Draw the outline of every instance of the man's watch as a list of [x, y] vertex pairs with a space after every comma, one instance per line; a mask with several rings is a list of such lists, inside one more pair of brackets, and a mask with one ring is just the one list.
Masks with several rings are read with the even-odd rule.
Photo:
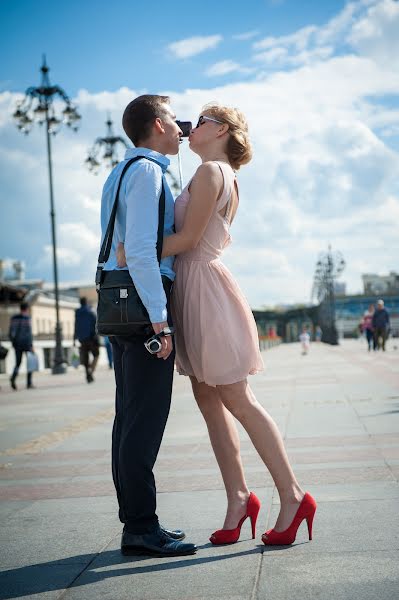
[[176, 328], [167, 326], [168, 327], [164, 327], [162, 331], [160, 333], [156, 334], [161, 337], [165, 337], [173, 335], [175, 331], [175, 329]]

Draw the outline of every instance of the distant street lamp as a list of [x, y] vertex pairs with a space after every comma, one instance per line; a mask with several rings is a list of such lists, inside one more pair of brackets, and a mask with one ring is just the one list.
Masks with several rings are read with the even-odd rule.
[[[18, 103], [13, 116], [17, 124], [18, 129], [27, 135], [35, 122], [45, 126], [47, 145], [48, 167], [50, 195], [50, 209], [52, 237], [53, 266], [56, 312], [55, 344], [55, 351], [52, 374], [60, 374], [66, 371], [62, 345], [62, 328], [59, 317], [59, 300], [58, 277], [56, 245], [56, 230], [53, 185], [51, 147], [50, 133], [55, 135], [63, 123], [76, 132], [81, 118], [65, 91], [61, 87], [50, 85], [49, 70], [44, 56], [41, 69], [42, 77], [40, 87], [30, 87], [26, 90], [24, 99]], [[56, 107], [62, 109], [61, 114], [57, 116], [53, 100], [57, 100]]]
[[335, 282], [346, 266], [342, 254], [338, 251], [332, 252], [330, 245], [328, 251], [320, 254], [316, 266], [312, 293], [312, 297], [316, 296], [320, 304], [320, 324], [322, 331], [322, 341], [334, 345], [338, 344], [338, 337], [335, 320]]
[[[101, 163], [102, 160], [108, 168], [112, 170], [119, 162], [118, 155], [118, 148], [122, 145], [126, 149], [129, 147], [125, 140], [119, 136], [115, 136], [113, 129], [113, 123], [109, 115], [106, 122], [107, 130], [106, 137], [98, 137], [89, 151], [88, 156], [85, 162], [89, 170], [95, 174], [98, 174]], [[166, 175], [169, 180], [170, 187], [174, 191], [176, 195], [181, 191], [178, 181], [169, 167], [166, 171]]]
[[114, 134], [113, 129], [113, 123], [109, 115], [106, 122], [107, 130], [105, 137], [98, 137], [95, 141], [93, 146], [89, 151], [88, 156], [85, 162], [90, 171], [97, 175], [100, 165], [100, 160], [104, 161], [106, 165], [109, 169], [113, 169], [119, 162], [117, 150], [119, 146], [123, 146], [125, 150], [129, 146], [123, 138]]

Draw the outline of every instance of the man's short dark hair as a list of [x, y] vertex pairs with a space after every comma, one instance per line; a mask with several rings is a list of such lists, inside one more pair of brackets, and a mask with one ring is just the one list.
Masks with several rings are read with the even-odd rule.
[[86, 297], [82, 297], [81, 296], [80, 301], [81, 306], [86, 306], [87, 304], [87, 299]]
[[167, 96], [151, 95], [141, 95], [128, 104], [123, 114], [122, 123], [125, 133], [136, 147], [150, 136], [152, 126], [156, 118], [163, 118], [165, 114], [164, 104], [169, 104], [171, 99]]
[[21, 312], [24, 311], [28, 310], [29, 308], [29, 304], [26, 302], [21, 302], [20, 304], [20, 308]]

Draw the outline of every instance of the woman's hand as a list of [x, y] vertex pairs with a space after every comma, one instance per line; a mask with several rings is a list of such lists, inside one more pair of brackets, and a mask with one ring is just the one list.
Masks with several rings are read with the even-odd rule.
[[117, 248], [116, 254], [117, 258], [117, 263], [118, 267], [125, 267], [127, 266], [124, 245], [122, 242], [119, 242]]

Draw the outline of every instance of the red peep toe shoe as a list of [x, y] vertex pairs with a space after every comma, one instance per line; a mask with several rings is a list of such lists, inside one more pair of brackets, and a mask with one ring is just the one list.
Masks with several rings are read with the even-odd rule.
[[278, 532], [273, 529], [266, 531], [262, 536], [262, 540], [265, 545], [291, 545], [295, 540], [297, 531], [302, 521], [306, 519], [308, 528], [309, 540], [312, 540], [312, 525], [317, 506], [316, 502], [310, 494], [306, 492], [303, 498], [295, 516], [290, 526], [284, 531]]
[[240, 536], [241, 528], [245, 520], [249, 517], [251, 521], [252, 535], [252, 539], [254, 539], [256, 534], [256, 523], [261, 505], [259, 500], [255, 494], [251, 492], [248, 500], [245, 515], [240, 520], [236, 528], [232, 529], [221, 529], [214, 532], [209, 539], [210, 539], [211, 543], [215, 545], [229, 544], [236, 543]]

